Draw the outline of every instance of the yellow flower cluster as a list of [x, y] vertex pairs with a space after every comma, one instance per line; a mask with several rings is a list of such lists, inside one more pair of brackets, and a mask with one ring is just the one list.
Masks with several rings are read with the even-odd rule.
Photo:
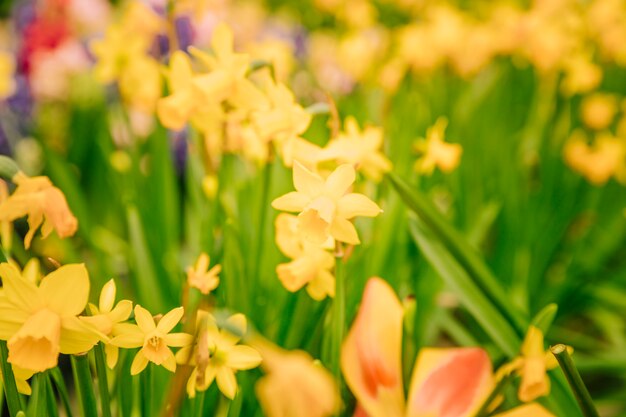
[[613, 62], [622, 66], [626, 64], [626, 7], [621, 0], [595, 0], [583, 3], [572, 0], [533, 1], [528, 9], [523, 9], [508, 2], [492, 2], [486, 10], [462, 10], [444, 2], [394, 2], [410, 22], [387, 29], [378, 19], [376, 5], [370, 0], [317, 0], [320, 9], [333, 15], [348, 28], [337, 36], [323, 31], [312, 34], [310, 60], [311, 66], [321, 84], [331, 86], [338, 92], [346, 91], [346, 85], [367, 82], [377, 83], [392, 91], [396, 89], [406, 73], [426, 74], [448, 65], [459, 76], [466, 78], [474, 76], [499, 56], [511, 57], [516, 64], [532, 64], [542, 76], [562, 72], [562, 92], [567, 95], [588, 92], [596, 88], [602, 79], [602, 71], [598, 62]]
[[108, 28], [104, 38], [96, 40], [91, 43], [91, 50], [97, 60], [94, 70], [94, 74], [97, 80], [103, 83], [117, 82], [122, 99], [132, 109], [136, 111], [149, 114], [153, 113], [157, 101], [161, 96], [161, 89], [162, 83], [159, 64], [149, 53], [150, 48], [156, 34], [166, 29], [165, 21], [161, 18], [142, 2], [132, 1], [127, 4], [119, 21]]
[[[617, 97], [603, 93], [594, 93], [584, 98], [581, 103], [581, 119], [586, 127], [575, 130], [568, 139], [563, 150], [563, 154], [566, 164], [579, 173], [594, 185], [603, 185], [612, 177], [622, 183], [626, 183], [626, 113], [625, 108], [619, 109]], [[614, 122], [618, 114], [621, 114], [615, 127]], [[588, 141], [591, 135], [592, 140]]]
[[288, 193], [274, 200], [271, 205], [276, 209], [291, 212], [299, 212], [298, 216], [278, 216], [276, 223], [276, 236], [279, 248], [294, 261], [277, 266], [277, 274], [288, 291], [296, 291], [306, 284], [309, 294], [316, 299], [322, 299], [327, 295], [334, 296], [334, 278], [329, 270], [332, 266], [332, 256], [325, 250], [334, 248], [336, 242], [342, 242], [356, 246], [360, 241], [355, 227], [350, 220], [357, 216], [375, 217], [382, 211], [376, 204], [364, 195], [349, 191], [356, 179], [355, 168], [349, 164], [342, 164], [326, 178], [309, 170], [296, 161], [293, 168], [293, 181], [296, 191]]

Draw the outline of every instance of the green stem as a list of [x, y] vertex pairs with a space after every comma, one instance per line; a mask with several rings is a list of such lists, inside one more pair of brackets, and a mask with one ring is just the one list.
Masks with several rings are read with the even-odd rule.
[[62, 373], [58, 367], [51, 369], [50, 372], [50, 376], [55, 384], [56, 388], [64, 407], [66, 416], [69, 417], [73, 417], [69, 399], [69, 396]]
[[201, 417], [205, 414], [203, 412], [204, 410], [204, 403], [206, 391], [202, 391], [197, 393], [194, 403], [194, 413], [195, 417]]
[[559, 344], [549, 348], [557, 360], [569, 384], [580, 407], [582, 412], [585, 417], [600, 417], [593, 403], [593, 401], [576, 367], [573, 362], [569, 353], [565, 345]]
[[103, 346], [102, 342], [99, 342], [94, 348], [97, 375], [102, 417], [111, 417], [109, 388], [108, 385], [107, 370]]
[[42, 374], [42, 381], [41, 381], [44, 385], [43, 389], [44, 391], [45, 405], [48, 417], [57, 417], [59, 416], [57, 403], [55, 394], [50, 379], [50, 371], [47, 371]]
[[331, 356], [331, 368], [338, 386], [340, 396], [341, 398], [342, 382], [340, 364], [341, 345], [344, 337], [345, 327], [345, 311], [346, 307], [345, 290], [345, 265], [342, 258], [343, 255], [340, 249], [336, 259], [335, 273], [336, 285], [335, 294], [332, 313], [333, 317]]
[[298, 299], [298, 293], [288, 293], [286, 301], [283, 310], [283, 318], [281, 322], [277, 338], [277, 343], [283, 347], [288, 338], [289, 332], [294, 326], [291, 326], [292, 320]]
[[254, 281], [258, 282], [260, 278], [260, 271], [262, 260], [263, 249], [265, 240], [264, 236], [268, 205], [268, 199], [271, 182], [272, 166], [272, 162], [268, 161], [263, 169], [262, 187], [260, 203], [260, 213], [257, 239], [252, 277]]
[[98, 417], [96, 400], [93, 385], [93, 381], [89, 363], [88, 354], [83, 355], [71, 355], [71, 360], [72, 370], [77, 392], [80, 406], [82, 410], [83, 417]]
[[16, 417], [18, 413], [22, 409], [20, 399], [11, 365], [8, 362], [8, 351], [6, 341], [0, 341], [0, 366], [4, 383], [4, 389], [10, 416], [12, 417]]
[[506, 385], [512, 380], [512, 375], [509, 374], [502, 377], [492, 391], [487, 399], [483, 403], [481, 407], [474, 415], [476, 417], [485, 417], [489, 415], [490, 411], [490, 407], [494, 402], [501, 394]]

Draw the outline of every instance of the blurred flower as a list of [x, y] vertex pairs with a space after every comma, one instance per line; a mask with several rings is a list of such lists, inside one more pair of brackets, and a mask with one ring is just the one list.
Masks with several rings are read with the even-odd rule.
[[565, 75], [562, 81], [561, 89], [566, 95], [570, 95], [589, 92], [597, 88], [602, 80], [603, 74], [601, 67], [592, 62], [590, 58], [580, 54], [566, 58], [564, 66]]
[[257, 381], [255, 388], [264, 413], [270, 417], [325, 417], [333, 415], [339, 410], [340, 400], [335, 382], [331, 374], [318, 362], [313, 360], [308, 353], [301, 351], [286, 351], [265, 341], [257, 339], [253, 345], [261, 352], [263, 360], [262, 366], [266, 375]]
[[68, 39], [53, 49], [41, 51], [34, 54], [32, 58], [32, 70], [29, 78], [32, 92], [35, 97], [39, 99], [58, 100], [64, 100], [69, 97], [71, 81], [74, 76], [87, 70], [90, 64], [89, 59], [83, 47], [76, 40]]
[[270, 38], [257, 42], [247, 45], [247, 49], [252, 59], [266, 62], [272, 65], [274, 75], [277, 81], [282, 82], [286, 82], [291, 74], [295, 65], [294, 53], [294, 49], [293, 45], [285, 40], [277, 38]]
[[179, 364], [189, 364], [195, 366], [187, 382], [187, 392], [190, 397], [195, 397], [196, 391], [205, 391], [216, 379], [219, 390], [228, 398], [232, 400], [235, 396], [237, 391], [237, 384], [235, 372], [239, 370], [247, 370], [257, 367], [261, 361], [261, 357], [257, 351], [251, 347], [239, 343], [242, 336], [246, 334], [247, 326], [245, 315], [236, 314], [227, 319], [225, 327], [220, 330], [217, 325], [213, 316], [207, 312], [199, 310], [197, 314], [198, 339], [196, 345], [182, 348], [177, 354], [176, 358]]
[[24, 243], [27, 250], [30, 246], [32, 239], [36, 231], [42, 223], [42, 238], [47, 237], [54, 229], [61, 238], [73, 235], [77, 228], [77, 221], [69, 209], [64, 195], [58, 188], [54, 187], [50, 180], [46, 176], [28, 177], [20, 172], [14, 176], [13, 181], [17, 186], [15, 192], [5, 201], [0, 204], [0, 221], [11, 221], [27, 215], [28, 219], [29, 230], [25, 237]]
[[274, 200], [271, 205], [276, 209], [291, 212], [301, 212], [298, 216], [298, 227], [304, 238], [318, 244], [323, 244], [330, 236], [339, 241], [354, 245], [360, 242], [356, 229], [349, 219], [358, 216], [376, 217], [382, 211], [376, 204], [364, 195], [355, 193], [347, 193], [357, 177], [354, 168], [348, 164], [341, 165], [324, 180], [321, 176], [310, 171], [296, 161], [293, 168], [293, 180], [296, 191], [288, 193]]
[[498, 375], [501, 376], [514, 372], [522, 378], [518, 392], [518, 398], [524, 402], [530, 402], [542, 396], [548, 395], [550, 391], [550, 380], [546, 372], [558, 366], [556, 359], [549, 350], [544, 350], [544, 337], [542, 331], [536, 327], [530, 326], [527, 333], [521, 348], [520, 356], [516, 358], [511, 362], [502, 366], [498, 371]]
[[291, 258], [292, 262], [279, 264], [276, 269], [278, 277], [285, 288], [289, 291], [294, 292], [306, 285], [306, 290], [313, 299], [322, 300], [327, 296], [334, 297], [335, 291], [335, 278], [330, 271], [335, 263], [333, 255], [324, 249], [334, 249], [334, 242], [331, 238], [322, 246], [310, 242], [303, 238], [298, 229], [298, 216], [282, 213], [277, 216], [275, 224], [276, 228], [276, 241], [282, 253]]
[[0, 100], [3, 100], [13, 94], [16, 88], [16, 84], [14, 79], [15, 65], [15, 61], [14, 57], [10, 54], [6, 52], [0, 51]]
[[399, 417], [404, 415], [404, 393], [402, 379], [402, 365], [401, 361], [403, 308], [390, 286], [383, 279], [373, 278], [367, 282], [362, 301], [355, 320], [341, 347], [341, 368], [347, 384], [356, 397], [360, 406], [369, 417]]
[[172, 372], [176, 370], [176, 361], [174, 355], [169, 347], [184, 347], [192, 343], [193, 337], [185, 333], [170, 333], [181, 319], [184, 313], [183, 307], [175, 308], [163, 316], [157, 324], [151, 314], [139, 305], [134, 307], [136, 325], [124, 326], [123, 332], [112, 339], [110, 344], [127, 349], [141, 347], [137, 353], [131, 365], [131, 375], [135, 375], [143, 371], [150, 361]]
[[0, 298], [0, 339], [8, 341], [9, 354], [8, 361], [18, 367], [35, 372], [41, 372], [57, 366], [59, 353], [74, 354], [86, 352], [101, 339], [107, 338], [94, 328], [84, 323], [77, 317], [84, 309], [87, 303], [89, 292], [89, 275], [83, 264], [74, 264], [62, 266], [43, 278], [39, 286], [24, 277], [16, 266], [3, 262], [0, 266], [0, 274], [3, 282], [4, 296]]
[[138, 55], [129, 61], [120, 76], [119, 81], [119, 88], [123, 99], [130, 106], [144, 113], [153, 113], [157, 102], [161, 96], [162, 89], [161, 74], [158, 62], [152, 58], [146, 55]]
[[[132, 311], [132, 302], [129, 300], [121, 300], [118, 304], [114, 306], [116, 295], [116, 286], [114, 280], [110, 279], [103, 287], [100, 294], [98, 307], [90, 303], [91, 316], [86, 316], [80, 317], [80, 319], [96, 328], [102, 333], [110, 337], [116, 336], [117, 334], [121, 333], [124, 326], [120, 324], [128, 320]], [[107, 364], [110, 369], [114, 368], [117, 362], [119, 353], [119, 348], [111, 343], [105, 343], [104, 349], [105, 351]]]
[[415, 145], [415, 149], [423, 155], [416, 161], [415, 168], [418, 172], [428, 175], [432, 174], [437, 166], [442, 172], [447, 173], [451, 172], [458, 166], [462, 152], [462, 147], [458, 144], [451, 144], [444, 141], [444, 134], [447, 124], [447, 119], [441, 116], [433, 126], [428, 129], [426, 134], [426, 138], [418, 140]]
[[618, 103], [616, 97], [608, 94], [600, 93], [595, 93], [595, 94], [585, 97], [581, 104], [581, 113], [583, 121], [589, 128], [596, 130], [601, 130], [607, 128], [612, 122], [617, 111], [617, 107]]
[[222, 23], [215, 28], [211, 42], [213, 56], [194, 48], [189, 51], [201, 62], [202, 62], [210, 72], [194, 77], [193, 84], [197, 91], [202, 95], [204, 100], [208, 102], [219, 103], [226, 101], [236, 108], [253, 109], [257, 108], [265, 101], [265, 97], [251, 81], [247, 79], [246, 75], [250, 65], [250, 58], [248, 54], [235, 53], [233, 34], [231, 30], [227, 25]]
[[381, 128], [369, 126], [361, 130], [355, 118], [350, 116], [345, 119], [344, 126], [345, 131], [340, 133], [338, 137], [330, 141], [323, 150], [321, 159], [326, 160], [335, 160], [339, 163], [346, 163], [355, 166], [357, 170], [361, 170], [369, 178], [377, 182], [381, 180], [383, 174], [390, 171], [392, 167], [391, 162], [380, 152], [383, 142], [383, 132]]
[[568, 140], [564, 148], [564, 158], [566, 163], [574, 170], [578, 172], [582, 175], [590, 182], [597, 185], [601, 185], [607, 182], [611, 176], [616, 176], [621, 180], [623, 179], [624, 159], [626, 156], [626, 144], [623, 139], [617, 138], [607, 133], [598, 135], [591, 146], [587, 144], [584, 135], [581, 131], [575, 131]]
[[[366, 285], [361, 306], [354, 322], [342, 346], [341, 355], [341, 368], [347, 384], [358, 401], [356, 414], [371, 417], [433, 416], [462, 417], [473, 416], [483, 405], [495, 386], [491, 363], [485, 351], [480, 348], [422, 348], [417, 358], [408, 392], [408, 399], [406, 407], [402, 379], [402, 347], [403, 313], [402, 306], [390, 286], [380, 278], [371, 278]], [[536, 416], [553, 416], [540, 406], [535, 404], [521, 407], [497, 416], [535, 417]]]
[[197, 260], [194, 267], [189, 266], [186, 270], [187, 276], [187, 281], [190, 287], [198, 289], [202, 294], [206, 295], [217, 287], [219, 283], [219, 279], [218, 275], [221, 271], [222, 267], [218, 264], [209, 269], [210, 259], [206, 253], [202, 253]]

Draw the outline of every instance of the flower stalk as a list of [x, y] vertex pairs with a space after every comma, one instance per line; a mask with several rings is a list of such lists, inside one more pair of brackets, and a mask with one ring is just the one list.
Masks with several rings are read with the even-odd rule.
[[81, 355], [71, 355], [71, 362], [73, 375], [77, 391], [79, 402], [83, 417], [97, 417], [98, 415], [95, 395], [93, 387], [93, 382], [89, 362], [88, 355], [85, 354]]
[[11, 366], [8, 362], [8, 350], [6, 341], [0, 341], [0, 366], [4, 383], [3, 385], [9, 411], [10, 417], [16, 417], [21, 410], [21, 403], [14, 375]]
[[557, 360], [571, 388], [583, 414], [586, 417], [599, 417], [598, 411], [596, 409], [590, 394], [585, 385], [565, 345], [561, 344], [556, 345], [551, 347], [550, 350]]

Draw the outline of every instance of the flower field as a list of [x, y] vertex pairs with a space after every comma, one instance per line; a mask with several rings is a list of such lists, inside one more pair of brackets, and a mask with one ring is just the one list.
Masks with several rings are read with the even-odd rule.
[[0, 2], [0, 382], [0, 416], [21, 417], [261, 417], [617, 417], [626, 415], [626, 7], [624, 0], [15, 0]]

